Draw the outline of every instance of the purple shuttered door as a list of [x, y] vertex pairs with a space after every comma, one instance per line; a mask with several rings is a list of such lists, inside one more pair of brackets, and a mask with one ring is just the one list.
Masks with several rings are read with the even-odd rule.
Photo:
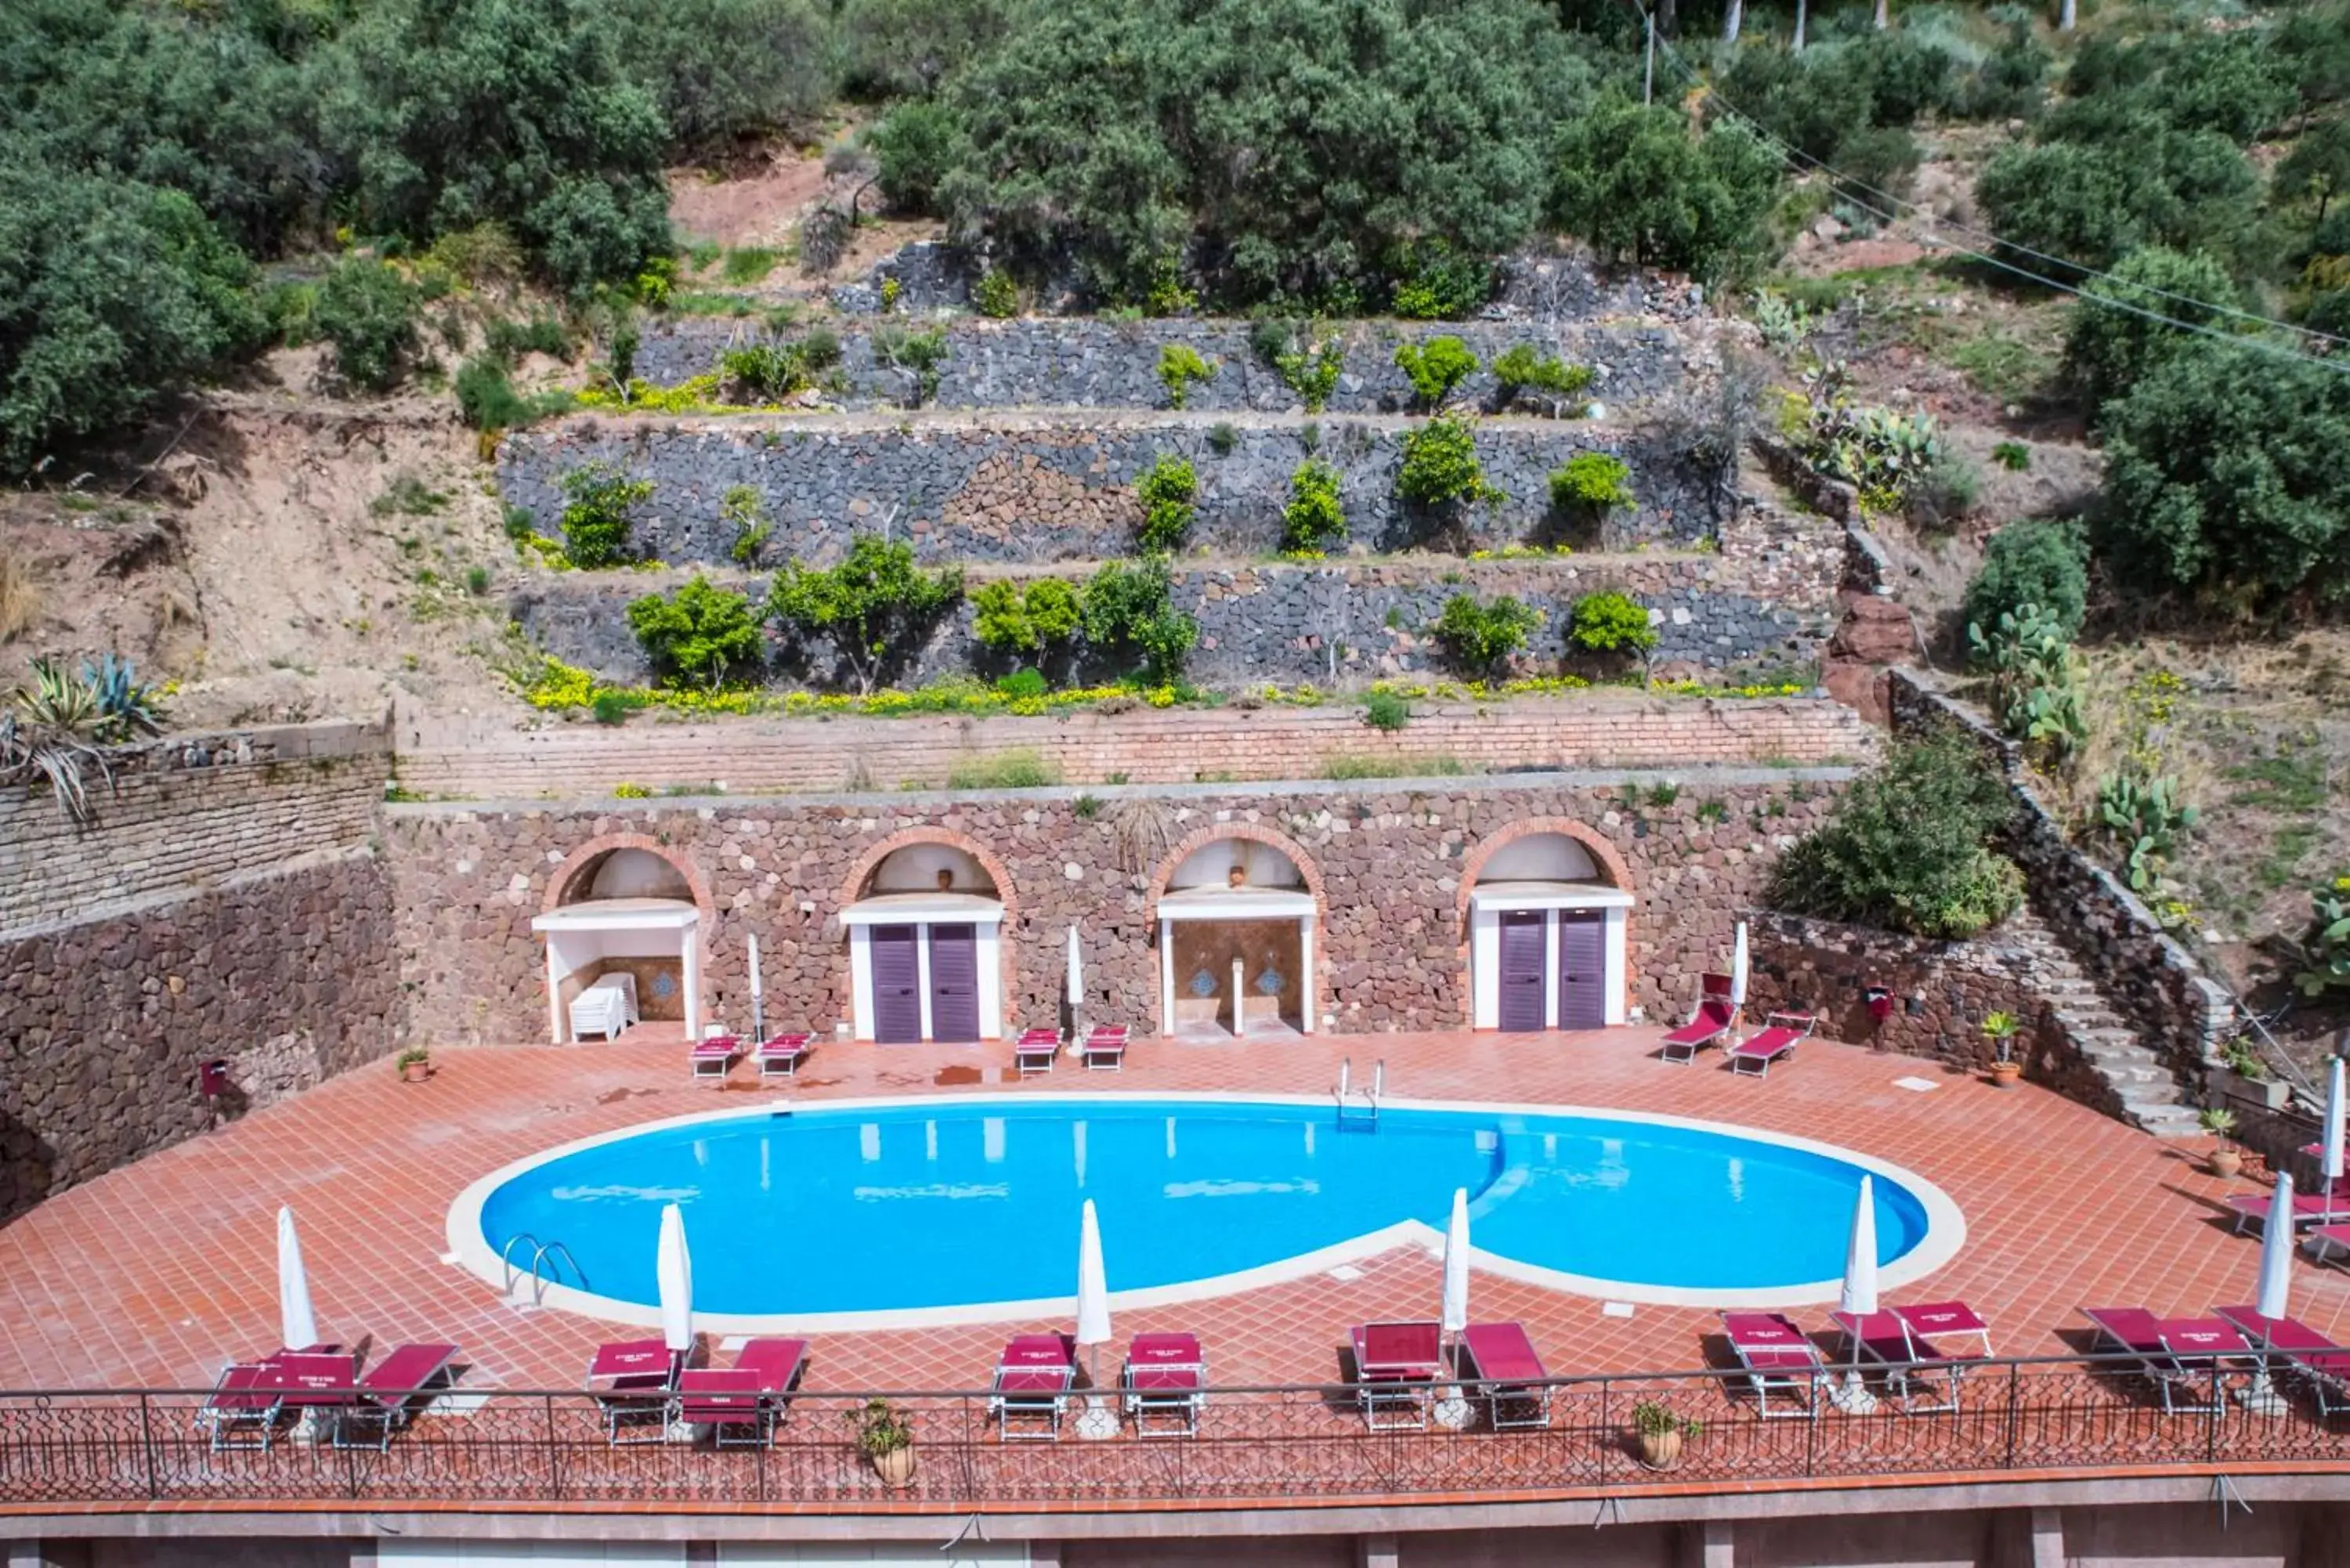
[[1567, 1030], [1600, 1029], [1606, 1024], [1606, 947], [1604, 913], [1595, 910], [1561, 910], [1559, 916], [1559, 1027]]
[[1499, 1002], [1498, 1028], [1505, 1032], [1539, 1032], [1544, 1028], [1544, 913], [1537, 911], [1503, 911], [1500, 918]]
[[975, 1042], [980, 1038], [975, 929], [972, 924], [934, 925], [929, 927], [932, 1040], [957, 1043]]
[[922, 1040], [917, 928], [911, 925], [884, 925], [872, 928], [869, 939], [874, 996], [874, 1039], [880, 1044], [913, 1044]]

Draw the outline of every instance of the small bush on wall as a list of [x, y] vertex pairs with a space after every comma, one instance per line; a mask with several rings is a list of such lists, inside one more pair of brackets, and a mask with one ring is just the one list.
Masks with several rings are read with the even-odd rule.
[[1643, 655], [1655, 646], [1659, 638], [1645, 607], [1620, 591], [1607, 590], [1582, 596], [1574, 605], [1568, 638], [1575, 646], [1591, 653], [1627, 652]]
[[1290, 556], [1318, 557], [1347, 537], [1347, 526], [1340, 494], [1340, 475], [1331, 464], [1311, 458], [1295, 469], [1290, 483], [1291, 497], [1283, 511], [1284, 531], [1282, 552]]
[[1166, 390], [1170, 409], [1180, 410], [1186, 407], [1191, 386], [1213, 379], [1216, 367], [1186, 344], [1168, 343], [1162, 346], [1159, 364], [1159, 376]]
[[1966, 736], [1948, 734], [1897, 745], [1879, 767], [1852, 784], [1829, 820], [1783, 855], [1773, 876], [1772, 900], [1782, 909], [1933, 939], [1969, 939], [2015, 911], [2022, 898], [2021, 871], [1990, 846], [1991, 838], [2009, 820], [2015, 807], [2006, 785]]
[[1507, 595], [1484, 603], [1471, 593], [1453, 595], [1430, 629], [1452, 659], [1470, 674], [1482, 677], [1498, 673], [1513, 655], [1524, 649], [1533, 633], [1542, 626], [1543, 612]]
[[1173, 606], [1170, 576], [1165, 556], [1153, 555], [1135, 564], [1107, 562], [1087, 581], [1082, 597], [1084, 633], [1088, 641], [1112, 656], [1138, 657], [1148, 678], [1160, 684], [1177, 680], [1200, 632], [1195, 619]]
[[755, 670], [761, 656], [761, 632], [748, 597], [713, 585], [698, 573], [670, 595], [650, 594], [632, 601], [627, 608], [628, 622], [662, 681], [716, 690], [734, 677]]
[[1198, 475], [1189, 460], [1162, 454], [1138, 478], [1136, 490], [1145, 512], [1139, 536], [1145, 553], [1170, 553], [1181, 546], [1194, 516]]
[[562, 514], [565, 554], [571, 565], [581, 569], [598, 569], [627, 564], [635, 557], [630, 537], [632, 509], [650, 499], [654, 488], [649, 481], [632, 480], [609, 464], [594, 463], [568, 472], [561, 483], [567, 501]]
[[1549, 489], [1553, 505], [1564, 514], [1603, 522], [1610, 509], [1634, 504], [1637, 499], [1629, 485], [1630, 468], [1622, 459], [1605, 452], [1582, 452], [1549, 475]]
[[1081, 618], [1079, 593], [1075, 586], [1061, 578], [1043, 577], [1024, 584], [1005, 578], [989, 582], [974, 592], [975, 634], [982, 645], [997, 651], [1038, 654], [1062, 649], [1078, 634]]
[[1461, 417], [1441, 417], [1429, 421], [1406, 435], [1396, 483], [1399, 495], [1407, 502], [1429, 508], [1443, 507], [1476, 501], [1500, 501], [1504, 494], [1484, 477], [1475, 449], [1473, 422]]
[[862, 692], [869, 693], [882, 672], [910, 657], [936, 622], [962, 598], [962, 574], [953, 568], [925, 572], [917, 566], [911, 545], [860, 534], [844, 561], [829, 568], [811, 568], [795, 561], [786, 564], [771, 587], [766, 613], [788, 637], [824, 641], [848, 668]]
[[1479, 369], [1479, 361], [1460, 337], [1448, 335], [1432, 337], [1424, 344], [1404, 343], [1395, 349], [1394, 361], [1410, 381], [1418, 405], [1428, 410], [1440, 409], [1461, 385]]

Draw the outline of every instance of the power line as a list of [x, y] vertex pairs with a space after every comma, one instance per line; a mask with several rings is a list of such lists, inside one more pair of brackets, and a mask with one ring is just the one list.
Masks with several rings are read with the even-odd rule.
[[2014, 275], [2105, 307], [2122, 310], [2157, 323], [2338, 373], [2350, 374], [2350, 366], [2300, 352], [2285, 345], [2179, 320], [2103, 294], [2095, 294], [1943, 237], [1952, 232], [1983, 243], [1994, 251], [2002, 248], [2095, 280], [2189, 305], [2214, 315], [2236, 317], [2274, 330], [2300, 333], [2332, 343], [2350, 346], [2347, 338], [2131, 280], [1934, 217], [1922, 207], [1853, 178], [1786, 141], [1705, 82], [1669, 42], [1663, 47], [1668, 61], [1693, 86], [1704, 88], [1710, 99], [1721, 104], [1730, 116], [1778, 151], [1783, 161], [1804, 164], [1826, 175], [1844, 191], [1851, 203], [1885, 223], [1895, 221], [1897, 213], [1851, 196], [1853, 191], [1864, 192], [1892, 207], [1923, 214], [1950, 249]]

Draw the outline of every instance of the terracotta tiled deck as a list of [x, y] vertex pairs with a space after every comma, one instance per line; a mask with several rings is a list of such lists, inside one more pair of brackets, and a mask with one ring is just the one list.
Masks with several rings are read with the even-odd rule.
[[[725, 1094], [689, 1082], [678, 1045], [634, 1037], [611, 1045], [444, 1050], [429, 1085], [402, 1086], [386, 1064], [364, 1069], [55, 1199], [0, 1230], [0, 1385], [15, 1388], [207, 1386], [220, 1366], [276, 1344], [273, 1213], [282, 1200], [297, 1210], [321, 1326], [342, 1340], [448, 1339], [463, 1345], [472, 1384], [571, 1388], [606, 1324], [554, 1312], [518, 1313], [477, 1278], [442, 1262], [445, 1211], [463, 1186], [497, 1165], [579, 1136], [774, 1095], [739, 1067]], [[2258, 1244], [2231, 1235], [2219, 1199], [2229, 1189], [2176, 1149], [2035, 1087], [2005, 1092], [1918, 1061], [1816, 1041], [1764, 1081], [1732, 1076], [1714, 1060], [1679, 1070], [1652, 1058], [1654, 1030], [1585, 1035], [1315, 1037], [1274, 1047], [1137, 1043], [1125, 1072], [1005, 1082], [1006, 1049], [821, 1046], [794, 1091], [800, 1098], [993, 1088], [1145, 1094], [1166, 1090], [1327, 1091], [1341, 1055], [1384, 1060], [1399, 1096], [1540, 1101], [1688, 1115], [1818, 1137], [1909, 1168], [1944, 1187], [1966, 1214], [1970, 1236], [1960, 1256], [1910, 1294], [1962, 1295], [1989, 1316], [2002, 1355], [2074, 1350], [2080, 1303], [2140, 1302], [2168, 1313], [2250, 1299]], [[1433, 1314], [1439, 1270], [1428, 1253], [1398, 1250], [1344, 1283], [1326, 1276], [1158, 1313], [1121, 1313], [1118, 1333], [1183, 1325], [1207, 1337], [1218, 1383], [1327, 1381], [1346, 1324], [1382, 1316]], [[1653, 1305], [1611, 1319], [1595, 1301], [1484, 1276], [1472, 1287], [1479, 1317], [1521, 1317], [1557, 1374], [1699, 1366], [1710, 1314]], [[820, 1336], [807, 1382], [812, 1389], [968, 1387], [981, 1385], [1010, 1325]], [[2350, 1334], [2350, 1272], [2296, 1262], [2294, 1311], [2321, 1330]], [[1930, 1094], [1894, 1086], [1908, 1075], [1935, 1080]], [[1825, 1308], [1796, 1316], [1825, 1327]]]

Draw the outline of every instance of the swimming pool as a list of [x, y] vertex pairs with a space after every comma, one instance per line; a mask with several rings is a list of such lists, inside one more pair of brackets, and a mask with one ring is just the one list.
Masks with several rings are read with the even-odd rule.
[[656, 1322], [653, 1262], [660, 1206], [680, 1204], [691, 1240], [697, 1316], [721, 1331], [978, 1322], [1066, 1310], [1074, 1290], [1078, 1208], [1090, 1197], [1098, 1210], [1114, 1303], [1138, 1306], [1211, 1295], [1310, 1272], [1401, 1243], [1436, 1240], [1456, 1188], [1469, 1190], [1479, 1267], [1544, 1284], [1621, 1300], [1718, 1306], [1790, 1304], [1834, 1298], [1860, 1176], [1874, 1175], [1880, 1263], [1888, 1288], [1939, 1266], [1963, 1241], [1963, 1220], [1947, 1196], [1915, 1175], [1846, 1149], [1743, 1128], [1594, 1109], [1388, 1102], [1374, 1126], [1320, 1099], [1020, 1096], [851, 1102], [700, 1116], [635, 1128], [532, 1157], [475, 1182], [451, 1210], [449, 1240], [459, 1262], [499, 1281], [499, 1251], [518, 1233], [563, 1244], [577, 1265], [547, 1302], [620, 1321]]

